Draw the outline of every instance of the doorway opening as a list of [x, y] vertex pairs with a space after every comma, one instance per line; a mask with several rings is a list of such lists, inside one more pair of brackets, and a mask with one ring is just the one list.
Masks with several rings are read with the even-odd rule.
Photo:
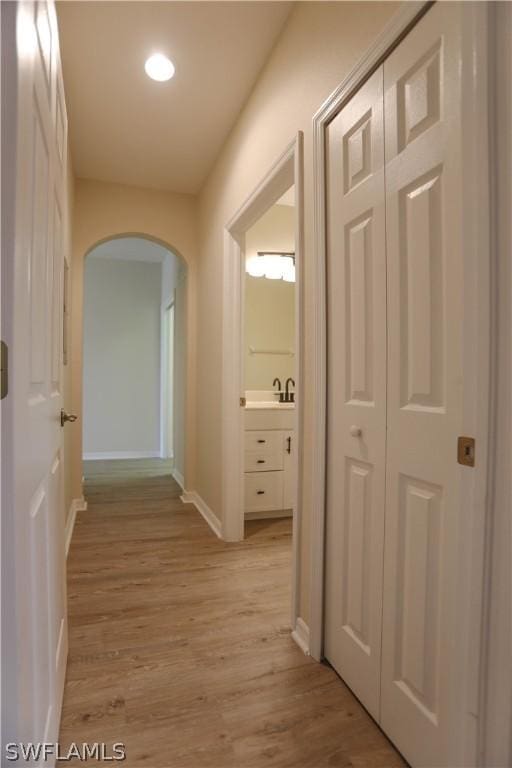
[[225, 254], [223, 339], [223, 538], [229, 541], [244, 540], [246, 519], [291, 516], [292, 541], [291, 608], [291, 626], [294, 638], [303, 649], [307, 650], [306, 626], [299, 617], [298, 599], [301, 498], [300, 478], [302, 425], [302, 373], [300, 352], [302, 343], [302, 209], [303, 195], [302, 172], [302, 135], [298, 134], [227, 226], [225, 232]]
[[242, 361], [242, 376], [246, 405], [244, 417], [244, 522], [256, 519], [273, 519], [293, 516], [296, 485], [296, 447], [294, 423], [296, 372], [295, 367], [295, 279], [295, 190], [292, 186], [245, 234], [243, 294], [242, 301], [243, 348]]
[[99, 244], [87, 254], [84, 277], [83, 457], [85, 461], [164, 459], [176, 480], [183, 482], [185, 458], [186, 326], [186, 266], [181, 258], [166, 247], [141, 236], [115, 237]]

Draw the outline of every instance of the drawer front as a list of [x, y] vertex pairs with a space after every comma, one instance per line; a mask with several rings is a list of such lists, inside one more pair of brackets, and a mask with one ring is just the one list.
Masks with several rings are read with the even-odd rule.
[[259, 452], [268, 451], [273, 453], [277, 453], [282, 450], [282, 436], [280, 432], [266, 430], [264, 431], [245, 431], [245, 451], [257, 451]]
[[259, 410], [255, 410], [245, 409], [245, 429], [250, 431], [263, 430], [294, 430], [295, 416], [294, 409], [284, 410], [275, 409]]
[[275, 453], [265, 450], [260, 451], [245, 451], [245, 472], [259, 472], [281, 470], [283, 469], [283, 452]]
[[282, 508], [283, 493], [283, 472], [278, 472], [257, 473], [245, 474], [245, 512], [272, 510]]

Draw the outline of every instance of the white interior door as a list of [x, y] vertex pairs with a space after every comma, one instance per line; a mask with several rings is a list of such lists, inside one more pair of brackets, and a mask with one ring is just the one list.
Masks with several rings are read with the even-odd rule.
[[325, 655], [375, 718], [379, 718], [385, 478], [386, 402], [386, 285], [383, 90], [383, 71], [381, 66], [327, 127], [327, 166], [328, 350], [328, 405]]
[[15, 220], [12, 241], [13, 250], [8, 302], [10, 362], [10, 393], [4, 402], [9, 438], [8, 462], [2, 468], [8, 489], [8, 513], [12, 522], [12, 588], [6, 608], [13, 621], [9, 628], [11, 643], [9, 663], [17, 670], [8, 683], [9, 733], [2, 734], [15, 741], [53, 741], [57, 739], [67, 651], [64, 534], [62, 429], [59, 421], [62, 404], [62, 319], [63, 243], [66, 208], [65, 192], [67, 124], [59, 57], [57, 21], [51, 1], [13, 3], [12, 34], [9, 43], [10, 70], [18, 74], [6, 96], [10, 105], [11, 152], [15, 152], [15, 164], [8, 191], [15, 199]]
[[457, 438], [464, 432], [463, 409], [473, 385], [463, 377], [464, 286], [469, 274], [464, 273], [462, 202], [464, 177], [462, 161], [461, 23], [462, 3], [436, 3], [384, 63], [386, 156], [386, 218], [388, 278], [388, 418], [381, 725], [414, 766], [454, 766], [459, 764], [457, 722], [463, 708], [457, 671], [458, 643], [457, 618], [459, 564], [470, 541], [466, 511], [461, 508], [461, 487], [469, 472], [457, 463]]

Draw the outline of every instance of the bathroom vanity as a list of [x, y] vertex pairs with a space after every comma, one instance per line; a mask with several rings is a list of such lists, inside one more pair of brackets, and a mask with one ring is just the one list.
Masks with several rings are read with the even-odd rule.
[[295, 445], [294, 432], [295, 410], [294, 404], [252, 399], [248, 398], [245, 411], [245, 515], [247, 519], [261, 517], [291, 516], [295, 501]]

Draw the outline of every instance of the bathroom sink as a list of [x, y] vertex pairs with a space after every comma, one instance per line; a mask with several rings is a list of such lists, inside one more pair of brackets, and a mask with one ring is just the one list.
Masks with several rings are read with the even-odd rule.
[[281, 404], [272, 390], [246, 390], [245, 394], [246, 398], [246, 409], [275, 410], [287, 410], [295, 408], [295, 403], [282, 403]]

